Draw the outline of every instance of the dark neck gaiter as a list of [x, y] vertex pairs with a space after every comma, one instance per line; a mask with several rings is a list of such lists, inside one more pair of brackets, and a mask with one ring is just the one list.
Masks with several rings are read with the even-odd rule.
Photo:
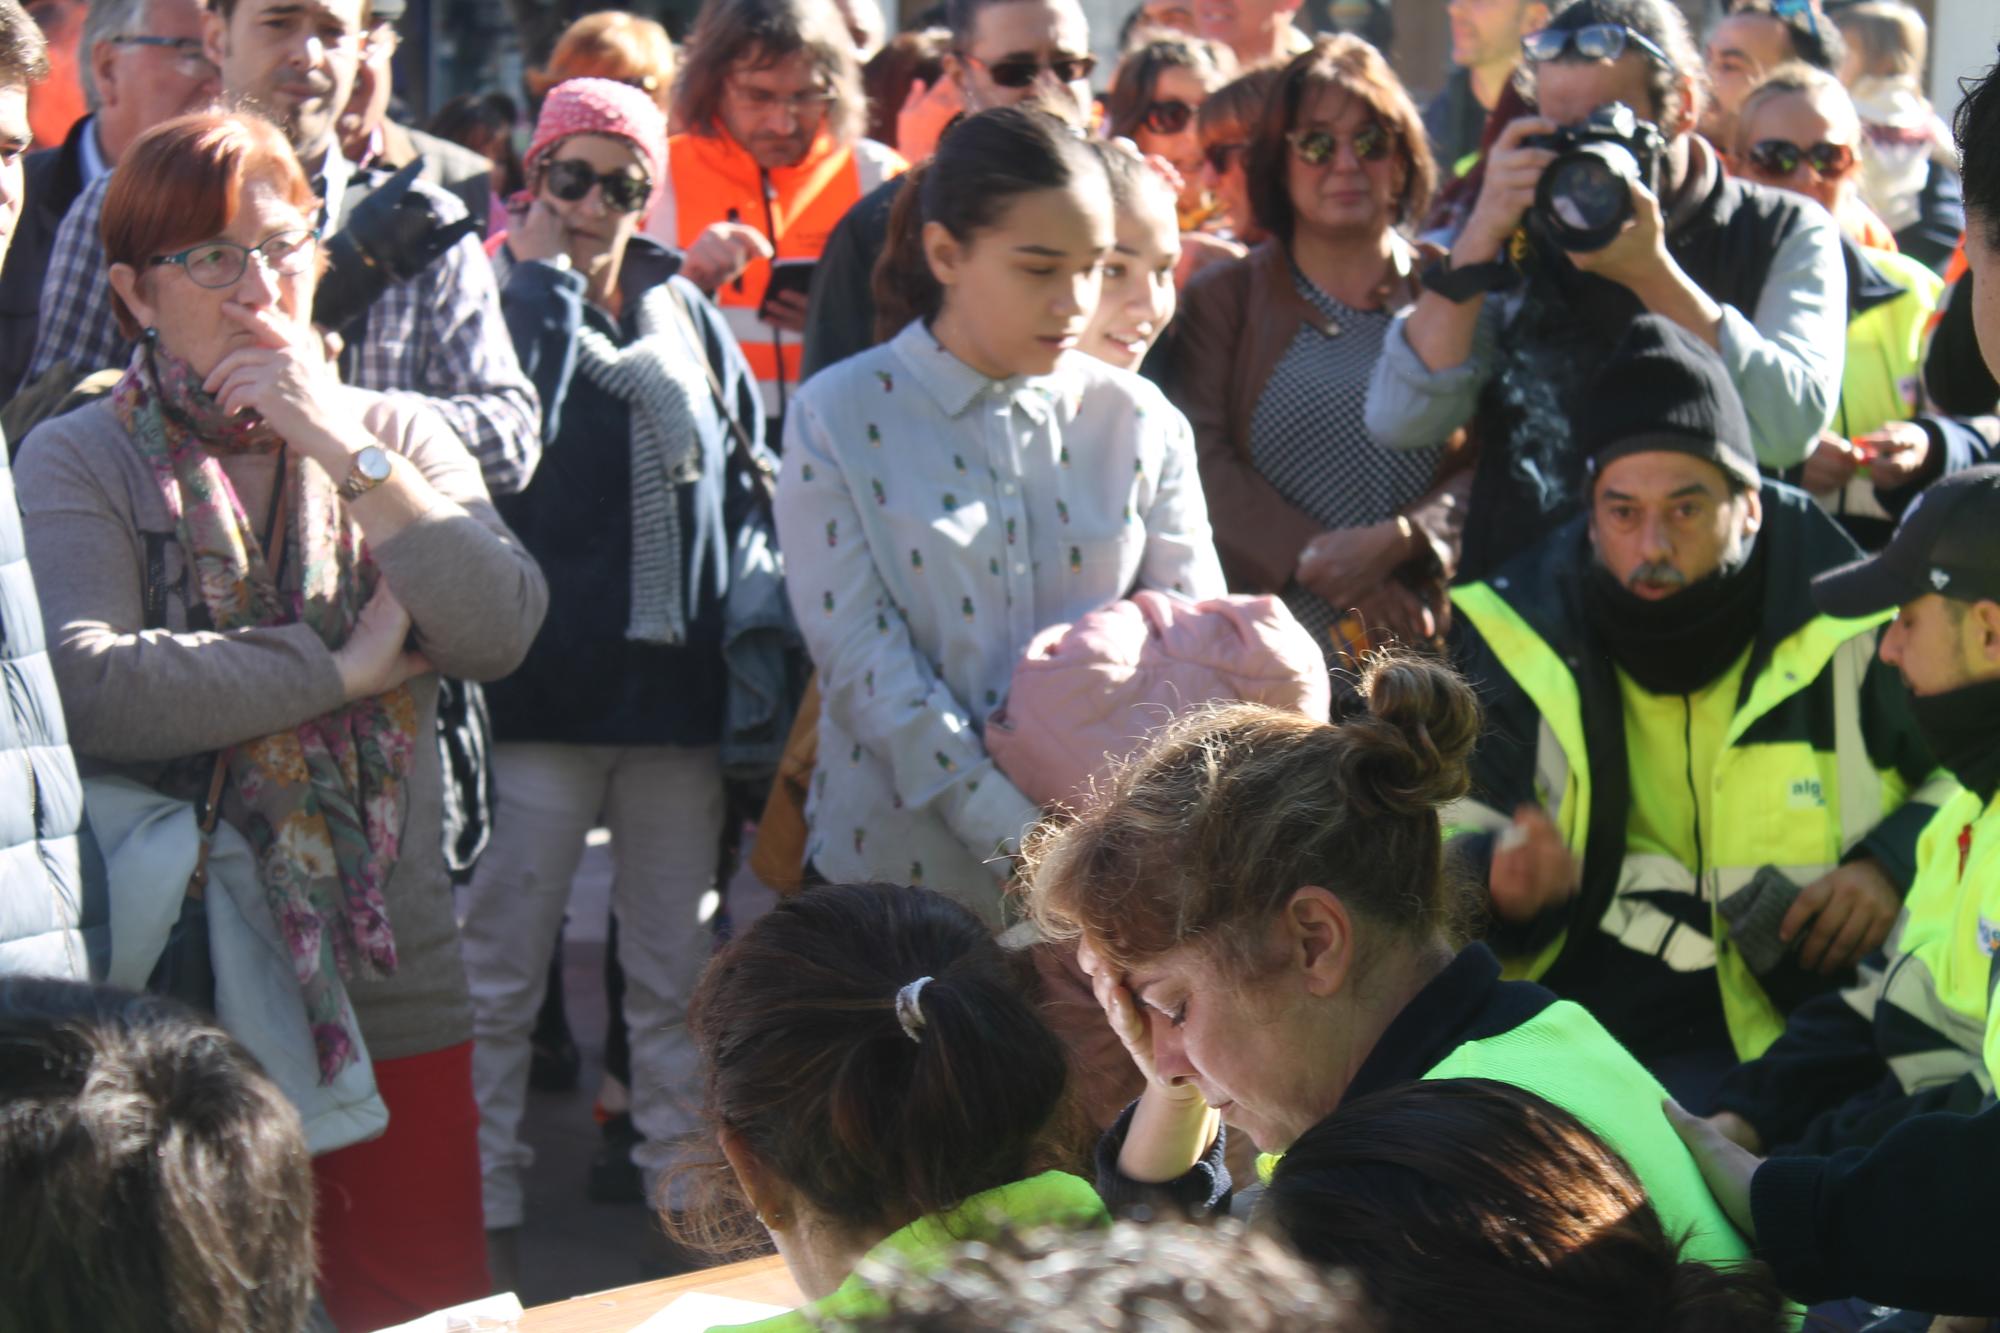
[[1614, 661], [1645, 689], [1656, 694], [1690, 694], [1711, 683], [1727, 669], [1753, 640], [1763, 619], [1764, 543], [1757, 541], [1747, 559], [1733, 571], [1720, 572], [1688, 586], [1667, 599], [1654, 601], [1642, 598], [1625, 587], [1609, 569], [1593, 558], [1584, 586], [1584, 605], [1589, 621]]
[[1938, 762], [1967, 788], [1989, 802], [2000, 787], [2000, 679], [1977, 682], [1938, 694], [1912, 697], [1913, 717], [1919, 732]]

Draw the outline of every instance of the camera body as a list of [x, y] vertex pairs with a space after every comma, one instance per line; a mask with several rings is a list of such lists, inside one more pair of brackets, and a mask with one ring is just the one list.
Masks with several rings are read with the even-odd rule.
[[1539, 180], [1529, 221], [1564, 252], [1592, 252], [1603, 248], [1615, 238], [1632, 215], [1630, 186], [1636, 182], [1656, 191], [1666, 141], [1657, 127], [1623, 103], [1612, 103], [1594, 110], [1584, 124], [1522, 139], [1523, 145], [1547, 149], [1557, 154]]
[[324, 243], [329, 265], [318, 286], [313, 313], [314, 323], [333, 333], [345, 332], [391, 284], [404, 282], [422, 272], [460, 240], [477, 229], [478, 222], [469, 216], [446, 222], [433, 198], [412, 188], [422, 169], [421, 160], [407, 164], [355, 206], [345, 226]]

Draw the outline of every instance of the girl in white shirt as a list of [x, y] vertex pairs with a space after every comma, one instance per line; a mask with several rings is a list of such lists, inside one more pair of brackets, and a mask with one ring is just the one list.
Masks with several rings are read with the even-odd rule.
[[1031, 637], [1044, 626], [1071, 621], [1143, 587], [1208, 598], [1223, 593], [1186, 421], [1149, 382], [1075, 350], [1092, 316], [1115, 233], [1110, 189], [1099, 155], [1063, 121], [1038, 111], [1007, 107], [968, 118], [947, 135], [931, 163], [899, 199], [877, 281], [877, 303], [916, 314], [894, 339], [824, 371], [802, 388], [789, 415], [777, 518], [793, 603], [819, 672], [823, 703], [818, 764], [808, 805], [808, 861], [833, 882], [884, 880], [930, 886], [951, 894], [997, 925], [1020, 834], [1042, 814], [989, 760], [981, 735]]

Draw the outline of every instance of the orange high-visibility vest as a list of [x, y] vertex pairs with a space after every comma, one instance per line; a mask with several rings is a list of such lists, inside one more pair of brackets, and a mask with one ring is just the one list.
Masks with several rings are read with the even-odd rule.
[[[867, 139], [843, 145], [823, 129], [800, 164], [767, 172], [727, 134], [682, 133], [669, 138], [669, 191], [657, 202], [646, 231], [687, 250], [708, 226], [721, 221], [736, 221], [762, 231], [780, 259], [818, 259], [834, 227], [857, 200], [908, 167], [895, 151]], [[768, 413], [782, 413], [786, 394], [797, 385], [802, 346], [798, 337], [780, 332], [757, 318], [770, 274], [770, 263], [758, 259], [738, 279], [725, 283], [714, 297], [760, 385]]]

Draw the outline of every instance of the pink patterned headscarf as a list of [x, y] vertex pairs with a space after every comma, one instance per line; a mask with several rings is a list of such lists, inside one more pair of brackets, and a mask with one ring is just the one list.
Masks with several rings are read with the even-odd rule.
[[560, 83], [548, 93], [523, 164], [531, 179], [541, 158], [565, 139], [581, 134], [597, 134], [624, 139], [637, 147], [654, 189], [647, 208], [666, 184], [667, 120], [650, 95], [628, 84], [601, 78], [577, 78]]

